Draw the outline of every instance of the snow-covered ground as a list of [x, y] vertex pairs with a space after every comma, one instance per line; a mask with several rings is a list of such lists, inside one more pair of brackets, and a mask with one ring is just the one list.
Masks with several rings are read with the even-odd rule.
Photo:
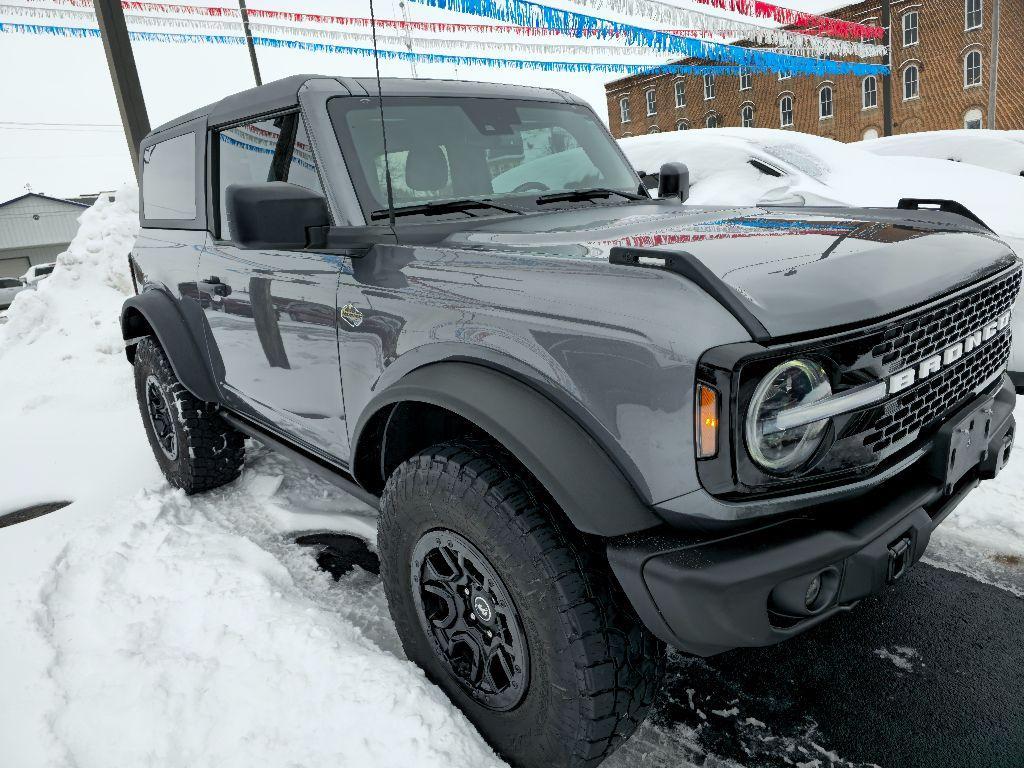
[[902, 156], [928, 158], [964, 163], [1019, 176], [1024, 173], [1024, 131], [956, 130], [925, 132], [875, 139], [861, 142], [855, 146], [881, 156]]
[[[126, 260], [137, 226], [137, 194], [124, 188], [113, 203], [101, 200], [82, 216], [81, 231], [49, 280], [17, 297], [0, 336], [0, 515], [39, 502], [70, 500], [70, 506], [46, 516], [0, 530], [0, 764], [21, 768], [140, 766], [472, 766], [478, 768], [502, 765], [464, 717], [403, 656], [377, 579], [357, 569], [335, 583], [293, 539], [300, 532], [335, 530], [375, 539], [373, 511], [251, 442], [243, 478], [218, 492], [187, 498], [163, 482], [144, 436], [117, 323], [121, 303], [131, 289]], [[994, 576], [981, 565], [1024, 556], [1024, 463], [1019, 459], [1008, 473], [976, 494], [936, 533], [936, 552], [952, 567]], [[660, 730], [649, 724], [608, 766], [636, 764], [652, 750], [674, 756], [665, 765], [710, 764], [686, 729]], [[813, 163], [793, 151], [786, 162]], [[708, 173], [706, 190], [722, 184]]]

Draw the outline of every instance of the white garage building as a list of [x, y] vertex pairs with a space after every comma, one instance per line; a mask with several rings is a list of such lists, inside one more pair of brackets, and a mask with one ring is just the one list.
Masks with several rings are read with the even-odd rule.
[[77, 231], [78, 226], [77, 219], [89, 205], [84, 202], [66, 200], [35, 193], [29, 193], [0, 204], [0, 277], [21, 277], [31, 265], [53, 261], [56, 256], [65, 250]]

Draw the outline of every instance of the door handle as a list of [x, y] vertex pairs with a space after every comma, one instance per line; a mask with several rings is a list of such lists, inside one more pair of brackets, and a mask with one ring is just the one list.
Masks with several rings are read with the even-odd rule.
[[232, 291], [231, 287], [221, 282], [218, 276], [212, 276], [198, 283], [198, 288], [202, 291], [223, 297], [230, 295]]

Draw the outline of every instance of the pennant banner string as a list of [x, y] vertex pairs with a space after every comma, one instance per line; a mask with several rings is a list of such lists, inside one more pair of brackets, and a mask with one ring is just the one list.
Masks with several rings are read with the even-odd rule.
[[[500, 50], [508, 54], [569, 55], [651, 56], [651, 51], [633, 46], [567, 43], [557, 44], [531, 42], [441, 38], [377, 35], [386, 46], [408, 47], [407, 43], [413, 43], [417, 49], [443, 51], [447, 48], [462, 51], [485, 47]], [[222, 29], [240, 24], [240, 20], [226, 16], [207, 18], [187, 18], [130, 12], [124, 15], [129, 24], [205, 31]], [[291, 36], [313, 39], [353, 42], [366, 42], [370, 33], [251, 22], [249, 28], [271, 36]], [[0, 4], [0, 13], [39, 19], [55, 19], [94, 22], [95, 16], [93, 10]], [[786, 47], [787, 39], [772, 41], [773, 47], [781, 47], [798, 55], [806, 52], [799, 48]], [[495, 34], [520, 28], [509, 26], [484, 28]]]
[[751, 71], [788, 73], [796, 75], [883, 75], [889, 70], [885, 65], [818, 59], [780, 54], [755, 48], [747, 48], [684, 37], [524, 0], [411, 0], [430, 7], [489, 18], [499, 21], [524, 26], [556, 27], [573, 33], [578, 30], [595, 29], [633, 44], [684, 57], [737, 65]]

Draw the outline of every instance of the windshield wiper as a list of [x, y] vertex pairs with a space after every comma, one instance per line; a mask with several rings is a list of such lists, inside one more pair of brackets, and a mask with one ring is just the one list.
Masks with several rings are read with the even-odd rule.
[[[523, 214], [521, 210], [505, 207], [486, 200], [470, 199], [426, 203], [395, 208], [393, 214], [397, 217], [412, 215], [423, 215], [427, 216], [466, 212], [479, 209], [492, 209], [508, 213]], [[389, 213], [388, 209], [373, 211], [370, 215], [371, 220], [377, 220], [389, 218]]]
[[584, 201], [601, 198], [607, 198], [614, 195], [630, 200], [638, 200], [649, 199], [641, 195], [608, 188], [594, 188], [551, 193], [540, 196], [534, 201], [538, 204], [545, 204], [559, 202]]

